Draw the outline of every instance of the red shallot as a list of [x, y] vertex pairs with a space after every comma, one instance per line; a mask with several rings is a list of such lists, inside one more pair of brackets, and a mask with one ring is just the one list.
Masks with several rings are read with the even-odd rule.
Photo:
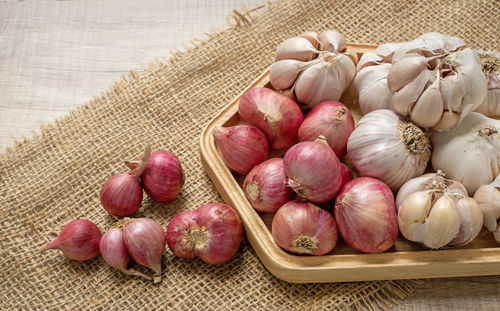
[[341, 164], [336, 155], [321, 136], [315, 141], [307, 141], [299, 143], [293, 146], [285, 153], [284, 160], [285, 173], [288, 178], [288, 184], [297, 194], [299, 199], [306, 200], [316, 203], [323, 203], [333, 198], [341, 186], [342, 181], [341, 172]]
[[243, 185], [243, 189], [247, 198], [255, 209], [261, 212], [274, 212], [284, 204], [292, 199], [294, 195], [293, 190], [287, 186], [286, 177], [283, 164], [283, 159], [279, 158], [274, 158], [265, 161], [252, 169], [245, 178]]
[[253, 167], [267, 159], [269, 152], [269, 144], [263, 132], [256, 127], [248, 125], [238, 125], [236, 126], [215, 128], [213, 134], [215, 140], [219, 148], [222, 158], [227, 166], [231, 169], [240, 174], [247, 174]]
[[328, 144], [339, 158], [342, 158], [346, 153], [348, 139], [354, 128], [354, 119], [350, 110], [341, 103], [336, 101], [325, 101], [316, 106], [310, 111], [298, 130], [298, 137], [299, 141], [309, 141], [317, 139], [321, 135], [325, 137]]
[[273, 219], [272, 226], [272, 235], [276, 243], [281, 247], [288, 251], [299, 254], [322, 255], [329, 253], [333, 250], [337, 242], [338, 237], [337, 228], [334, 218], [328, 212], [309, 202], [291, 201], [279, 208]]
[[215, 265], [222, 264], [230, 260], [236, 253], [242, 240], [243, 234], [243, 230], [241, 221], [236, 211], [230, 206], [220, 203], [210, 203], [191, 211], [182, 212], [178, 214], [172, 219], [167, 228], [167, 242], [169, 247], [173, 254], [181, 258], [192, 259], [198, 257], [204, 262]]
[[382, 182], [374, 178], [368, 177], [361, 177], [352, 180], [344, 185], [336, 200], [334, 211], [335, 218], [341, 235], [348, 245], [356, 249], [366, 253], [373, 253], [382, 252], [390, 248], [394, 243], [398, 234], [398, 228], [394, 197], [390, 188]]
[[92, 222], [86, 219], [78, 219], [72, 221], [65, 225], [57, 237], [53, 240], [40, 247], [39, 251], [43, 252], [49, 249], [58, 249], [71, 259], [82, 261], [90, 259], [98, 255], [99, 253], [99, 244], [101, 237], [101, 233], [98, 227]]
[[128, 252], [135, 261], [140, 264], [153, 270], [154, 271], [153, 280], [156, 283], [161, 281], [161, 259], [165, 248], [166, 240], [165, 233], [160, 224], [149, 218], [139, 218], [137, 219], [132, 219], [125, 224], [123, 230], [123, 239]]
[[283, 149], [292, 146], [297, 140], [297, 134], [299, 127], [303, 120], [303, 115], [301, 110], [297, 103], [285, 96], [266, 88], [254, 88], [244, 94], [240, 100], [238, 110], [241, 119], [247, 123], [255, 126], [262, 130], [268, 138], [273, 149]]

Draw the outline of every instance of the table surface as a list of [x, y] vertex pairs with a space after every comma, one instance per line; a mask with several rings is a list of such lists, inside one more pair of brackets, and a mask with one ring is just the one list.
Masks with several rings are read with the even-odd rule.
[[[251, 8], [261, 4], [261, 0], [219, 0], [215, 1], [197, 0], [145, 0], [139, 1], [123, 0], [87, 1], [17, 1], [0, 3], [0, 153], [24, 137], [30, 137], [39, 130], [40, 126], [65, 115], [72, 109], [104, 91], [113, 82], [131, 70], [140, 71], [142, 67], [155, 60], [168, 58], [171, 50], [181, 48], [193, 38], [204, 38], [204, 31], [225, 27], [228, 13], [244, 5]], [[400, 302], [395, 309], [402, 310], [492, 310], [500, 308], [500, 276], [422, 280], [417, 286], [413, 297]]]

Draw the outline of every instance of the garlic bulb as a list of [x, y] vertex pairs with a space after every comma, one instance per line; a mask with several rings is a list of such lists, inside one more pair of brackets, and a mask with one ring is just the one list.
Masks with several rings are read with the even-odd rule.
[[486, 81], [481, 69], [479, 58], [461, 39], [436, 33], [427, 33], [412, 41], [404, 43], [395, 50], [392, 59], [392, 64], [387, 77], [387, 84], [393, 95], [391, 101], [396, 112], [406, 117], [419, 126], [439, 130], [447, 130], [452, 128], [470, 112], [476, 109], [482, 102], [486, 94]]
[[357, 65], [357, 74], [353, 83], [358, 95], [358, 102], [363, 115], [375, 110], [380, 109], [389, 109], [394, 110], [391, 101], [393, 95], [387, 86], [387, 77], [391, 64], [392, 56], [395, 50], [400, 44], [398, 43], [389, 43], [380, 46], [373, 52], [364, 53]]
[[496, 117], [500, 116], [500, 52], [491, 52], [479, 51], [479, 56], [482, 64], [482, 68], [486, 78], [487, 82], [487, 94], [484, 100], [481, 105], [476, 111], [481, 113], [487, 116]]
[[434, 151], [432, 154], [432, 165], [435, 170], [440, 169], [450, 178], [463, 184], [467, 190], [469, 195], [473, 195], [480, 186], [488, 184], [500, 173], [500, 120], [491, 119], [476, 112], [471, 112], [458, 126], [451, 130], [446, 132], [435, 132], [430, 136]]
[[355, 51], [350, 50], [346, 47], [344, 37], [335, 30], [327, 30], [318, 35], [314, 32], [308, 32], [296, 37], [290, 38], [279, 45], [276, 54], [276, 61], [270, 68], [270, 82], [276, 90], [291, 90], [297, 101], [307, 104], [311, 108], [325, 100], [339, 100], [342, 94], [352, 81], [355, 75], [355, 62], [357, 58]]
[[490, 231], [494, 233], [495, 240], [500, 243], [500, 222], [496, 222], [500, 219], [500, 175], [490, 184], [481, 186], [476, 192], [474, 196], [474, 200], [478, 203], [481, 210], [483, 214], [485, 227]]
[[483, 225], [483, 215], [479, 206], [474, 199], [468, 197], [464, 187], [456, 181], [445, 179], [442, 171], [437, 173], [427, 174], [419, 178], [409, 180], [403, 185], [398, 193], [396, 201], [398, 205], [398, 222], [400, 231], [408, 240], [424, 244], [427, 247], [436, 249], [448, 245], [456, 245], [461, 246], [467, 244], [477, 237]]
[[348, 140], [347, 147], [349, 157], [362, 176], [368, 176], [377, 178], [386, 183], [393, 190], [397, 189], [408, 180], [423, 174], [431, 155], [429, 140], [424, 133], [418, 126], [406, 122], [391, 110], [381, 109], [370, 112], [361, 118]]

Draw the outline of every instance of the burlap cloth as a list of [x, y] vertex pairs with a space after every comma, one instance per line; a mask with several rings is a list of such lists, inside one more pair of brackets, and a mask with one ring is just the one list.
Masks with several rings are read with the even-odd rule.
[[163, 283], [156, 285], [135, 277], [126, 276], [106, 265], [100, 257], [84, 262], [72, 261], [56, 251], [39, 254], [37, 248], [55, 235], [65, 223], [76, 218], [85, 217], [95, 222], [103, 232], [116, 222], [99, 204], [99, 188], [109, 176], [126, 170], [121, 160], [138, 158], [147, 142], [155, 149], [168, 149], [180, 157], [186, 176], [186, 183], [178, 199], [168, 204], [158, 204], [146, 198], [138, 215], [152, 217], [165, 226], [177, 212], [193, 209], [205, 203], [221, 200], [201, 164], [198, 152], [199, 137], [203, 128], [218, 112], [272, 63], [274, 50], [279, 42], [302, 31], [335, 28], [344, 34], [349, 42], [377, 43], [411, 39], [425, 32], [438, 31], [463, 38], [474, 48], [499, 50], [500, 42], [499, 27], [500, 5], [498, 1], [382, 1], [321, 1], [284, 1], [250, 13], [245, 8], [235, 12], [227, 21], [233, 25], [229, 30], [211, 34], [208, 41], [193, 41], [194, 46], [187, 52], [175, 53], [171, 61], [152, 64], [142, 73], [132, 73], [100, 96], [53, 124], [43, 128], [40, 136], [19, 143], [0, 158], [0, 309], [88, 309], [93, 310], [124, 309], [147, 310], [162, 308], [193, 310], [230, 309], [267, 310], [290, 309], [334, 309], [354, 307], [387, 307], [412, 293], [412, 283], [407, 281], [388, 281], [328, 284], [290, 284], [276, 278], [266, 270], [248, 243], [244, 241], [236, 257], [227, 264], [215, 268], [198, 260], [190, 261], [176, 258], [167, 250], [163, 260]]

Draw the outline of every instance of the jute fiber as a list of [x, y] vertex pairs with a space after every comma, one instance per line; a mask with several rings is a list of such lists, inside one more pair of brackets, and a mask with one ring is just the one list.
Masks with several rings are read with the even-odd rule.
[[181, 211], [193, 209], [205, 203], [222, 201], [199, 161], [198, 144], [202, 129], [215, 115], [272, 63], [275, 47], [286, 38], [308, 30], [336, 29], [343, 33], [349, 42], [370, 43], [409, 40], [425, 32], [436, 31], [461, 37], [474, 48], [499, 51], [500, 43], [499, 27], [500, 6], [498, 1], [363, 1], [306, 1], [298, 0], [272, 4], [253, 12], [246, 10], [235, 11], [228, 21], [232, 26], [229, 30], [210, 34], [210, 40], [194, 42], [188, 51], [174, 53], [169, 61], [153, 63], [141, 73], [132, 73], [109, 88], [106, 92], [51, 125], [44, 127], [37, 138], [20, 142], [0, 158], [0, 309], [133, 310], [175, 309], [180, 310], [304, 310], [366, 308], [387, 308], [411, 294], [414, 283], [407, 281], [388, 281], [322, 284], [290, 284], [276, 278], [266, 270], [246, 240], [235, 258], [223, 266], [212, 266], [197, 260], [192, 261], [176, 258], [167, 249], [163, 259], [163, 282], [156, 285], [142, 279], [124, 275], [105, 264], [101, 256], [86, 262], [71, 261], [58, 251], [38, 252], [38, 247], [53, 238], [63, 225], [76, 218], [87, 218], [96, 223], [104, 232], [117, 222], [104, 211], [99, 202], [100, 187], [109, 176], [126, 171], [122, 160], [139, 158], [146, 142], [154, 149], [167, 149], [179, 155], [186, 177], [185, 187], [173, 203], [157, 204], [146, 197], [136, 217], [144, 216], [154, 218], [165, 227], [173, 216]]

